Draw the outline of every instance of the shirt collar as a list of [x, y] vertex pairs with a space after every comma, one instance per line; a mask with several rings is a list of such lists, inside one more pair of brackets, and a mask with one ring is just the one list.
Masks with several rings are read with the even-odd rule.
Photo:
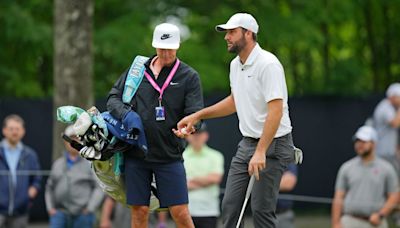
[[[241, 65], [245, 66], [251, 66], [254, 62], [261, 50], [262, 50], [258, 43], [256, 43], [256, 44], [253, 48], [249, 55], [244, 64]], [[240, 59], [239, 57], [239, 61], [240, 63]]]
[[21, 151], [23, 147], [23, 144], [21, 142], [17, 143], [16, 147], [14, 148], [11, 147], [11, 146], [6, 139], [3, 139], [1, 142], [2, 146], [7, 150], [17, 150]]
[[369, 167], [369, 166], [373, 166], [376, 162], [377, 158], [375, 155], [374, 159], [373, 159], [367, 163], [364, 163], [364, 162], [360, 156], [357, 156], [358, 160], [358, 161], [361, 165]]
[[[152, 56], [146, 61], [144, 65], [145, 65], [146, 69], [150, 70], [146, 72], [151, 73], [153, 73], [150, 68], [150, 65], [153, 59], [156, 57], [158, 58], [157, 55], [154, 55]], [[164, 66], [159, 73], [160, 75], [161, 73], [161, 71], [167, 70], [167, 72], [171, 71], [175, 64], [178, 59], [178, 57], [176, 57], [175, 61], [170, 65], [172, 66]]]
[[65, 150], [65, 155], [67, 162], [68, 163], [72, 164], [77, 163], [81, 159], [79, 155], [76, 160], [72, 160], [70, 154], [66, 151]]
[[187, 148], [185, 153], [186, 153], [190, 156], [200, 156], [204, 155], [204, 151], [209, 147], [207, 145], [203, 145], [203, 146], [200, 152], [195, 152], [192, 146], [189, 145]]

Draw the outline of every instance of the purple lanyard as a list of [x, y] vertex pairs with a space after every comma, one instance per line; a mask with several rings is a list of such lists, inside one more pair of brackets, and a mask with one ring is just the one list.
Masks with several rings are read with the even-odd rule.
[[176, 72], [178, 67], [179, 67], [180, 62], [179, 59], [177, 59], [175, 64], [167, 78], [163, 85], [161, 89], [160, 88], [157, 84], [152, 78], [145, 70], [144, 73], [146, 77], [153, 87], [155, 89], [160, 93], [159, 97], [159, 101], [161, 104], [162, 97], [165, 90], [167, 88]]

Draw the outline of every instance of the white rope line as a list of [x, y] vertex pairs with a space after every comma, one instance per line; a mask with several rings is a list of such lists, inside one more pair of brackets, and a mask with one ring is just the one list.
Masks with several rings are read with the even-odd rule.
[[[49, 176], [51, 172], [50, 170], [17, 170], [16, 173], [18, 175], [36, 175]], [[0, 176], [9, 175], [11, 175], [11, 172], [6, 170], [0, 170]]]
[[332, 202], [332, 198], [324, 197], [318, 197], [301, 195], [285, 194], [279, 194], [279, 199], [289, 200], [305, 202], [316, 203], [331, 204]]
[[[279, 199], [296, 201], [303, 202], [316, 203], [327, 204], [331, 204], [332, 202], [332, 198], [324, 197], [319, 197], [302, 195], [286, 194], [279, 194]], [[49, 176], [51, 172], [50, 170], [19, 170], [15, 173], [18, 175], [34, 175]], [[6, 175], [10, 175], [10, 172], [6, 170], [0, 170], [0, 176]], [[225, 190], [224, 188], [223, 188], [221, 188], [221, 191], [222, 195]]]

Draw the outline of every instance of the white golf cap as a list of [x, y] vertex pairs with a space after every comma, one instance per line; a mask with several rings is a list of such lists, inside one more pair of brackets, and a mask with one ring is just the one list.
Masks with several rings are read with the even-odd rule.
[[391, 84], [388, 88], [386, 92], [386, 96], [389, 97], [395, 96], [400, 97], [400, 83], [394, 83], [392, 84]]
[[363, 126], [359, 128], [353, 137], [354, 140], [359, 140], [367, 142], [370, 141], [376, 142], [377, 140], [377, 134], [374, 128], [370, 126]]
[[161, 24], [156, 26], [154, 30], [153, 37], [152, 45], [154, 48], [167, 49], [178, 49], [180, 45], [180, 32], [178, 27], [172, 24], [167, 23], [163, 23]]
[[229, 29], [234, 29], [240, 27], [251, 31], [255, 33], [258, 33], [259, 26], [258, 26], [257, 22], [253, 16], [247, 13], [236, 13], [230, 18], [226, 24], [221, 24], [216, 26], [215, 29], [220, 32]]

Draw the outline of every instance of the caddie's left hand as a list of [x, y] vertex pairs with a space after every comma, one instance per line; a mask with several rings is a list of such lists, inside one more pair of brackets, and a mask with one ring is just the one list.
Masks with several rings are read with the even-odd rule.
[[248, 170], [248, 172], [250, 176], [254, 174], [256, 178], [256, 180], [259, 180], [259, 175], [260, 171], [266, 167], [266, 157], [264, 152], [260, 152], [256, 151], [253, 155], [249, 163]]

